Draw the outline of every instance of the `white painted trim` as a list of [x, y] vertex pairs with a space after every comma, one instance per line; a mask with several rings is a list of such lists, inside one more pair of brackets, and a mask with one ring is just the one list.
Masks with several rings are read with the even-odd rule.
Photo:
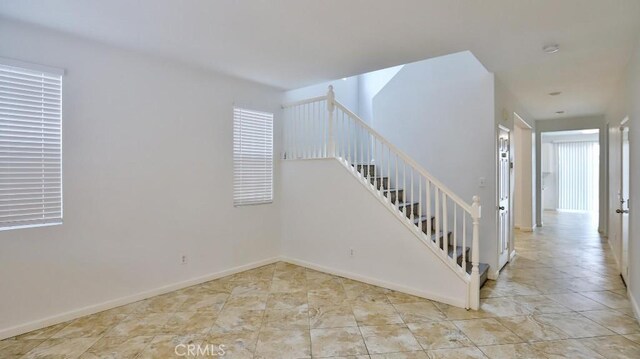
[[497, 280], [499, 276], [500, 271], [498, 270], [491, 272], [493, 271], [488, 270], [487, 274], [487, 278], [491, 280]]
[[12, 59], [8, 58], [0, 57], [0, 63], [7, 66], [20, 68], [30, 70], [35, 72], [39, 72], [44, 73], [51, 75], [55, 75], [62, 76], [66, 74], [64, 69], [48, 66]]
[[443, 303], [462, 308], [465, 308], [466, 302], [464, 299], [445, 297], [434, 294], [429, 292], [418, 290], [393, 283], [361, 275], [346, 271], [333, 269], [302, 260], [299, 260], [287, 257], [281, 257], [281, 261], [287, 262], [293, 264], [311, 269], [342, 277], [381, 287], [392, 290]]
[[510, 254], [509, 260], [510, 262], [513, 261], [513, 260], [517, 254], [515, 249], [513, 249]]
[[218, 272], [194, 278], [124, 297], [114, 299], [65, 312], [12, 327], [8, 328], [0, 329], [0, 340], [71, 320], [81, 317], [128, 304], [145, 299], [202, 283], [237, 273], [274, 263], [279, 261], [280, 257], [274, 257], [231, 268]]

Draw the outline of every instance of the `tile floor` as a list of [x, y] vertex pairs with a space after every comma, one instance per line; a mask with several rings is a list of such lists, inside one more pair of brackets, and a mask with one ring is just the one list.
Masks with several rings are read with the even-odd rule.
[[226, 346], [224, 358], [351, 358], [355, 359], [482, 358], [640, 358], [640, 328], [636, 322], [607, 244], [587, 225], [585, 216], [564, 214], [545, 218], [548, 225], [534, 233], [519, 233], [516, 242], [518, 257], [504, 269], [498, 281], [489, 281], [481, 291], [482, 307], [480, 311], [469, 311], [284, 263], [270, 265], [39, 330], [0, 342], [0, 358], [173, 358], [176, 344], [200, 343]]

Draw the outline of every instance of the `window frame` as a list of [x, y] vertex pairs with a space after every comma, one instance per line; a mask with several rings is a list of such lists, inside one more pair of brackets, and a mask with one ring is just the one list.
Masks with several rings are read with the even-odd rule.
[[[274, 183], [275, 161], [274, 134], [275, 114], [271, 112], [251, 109], [247, 107], [234, 106], [232, 107], [233, 113], [233, 135], [232, 146], [233, 168], [233, 203], [234, 207], [239, 207], [272, 204], [274, 200]], [[242, 132], [242, 113], [258, 116], [267, 117], [268, 125], [262, 126], [269, 129], [270, 135], [268, 139], [268, 144], [264, 147], [270, 147], [269, 153], [265, 149], [264, 154], [268, 154], [264, 161], [270, 162], [269, 177], [265, 179], [263, 183], [269, 183], [269, 188], [268, 193], [263, 193], [263, 196], [256, 196], [256, 199], [240, 199], [240, 194], [237, 189], [247, 185], [238, 178], [241, 174], [238, 167], [239, 166], [238, 159], [243, 155], [242, 151], [238, 152], [238, 148], [242, 149], [242, 143], [237, 144], [238, 126]]]
[[64, 76], [66, 72], [64, 69], [27, 62], [8, 58], [0, 57], [0, 66], [4, 67], [13, 68], [26, 74], [31, 73], [36, 76], [40, 76], [59, 77], [59, 120], [58, 124], [59, 128], [59, 159], [58, 163], [59, 179], [59, 215], [51, 219], [40, 219], [15, 221], [15, 224], [4, 224], [0, 223], [0, 232], [20, 229], [46, 227], [62, 225], [64, 221], [64, 184], [63, 161], [63, 90]]

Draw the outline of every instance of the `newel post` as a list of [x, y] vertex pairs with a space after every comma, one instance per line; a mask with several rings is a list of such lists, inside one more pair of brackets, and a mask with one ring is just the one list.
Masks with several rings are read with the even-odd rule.
[[327, 98], [328, 124], [328, 150], [327, 157], [335, 157], [335, 146], [333, 130], [333, 121], [335, 106], [335, 95], [332, 84], [328, 87]]
[[470, 307], [474, 310], [478, 310], [480, 305], [480, 284], [479, 261], [479, 224], [481, 216], [481, 210], [480, 201], [478, 196], [474, 196], [471, 208], [471, 213], [473, 226], [472, 231], [472, 265], [470, 289], [469, 293], [470, 297]]

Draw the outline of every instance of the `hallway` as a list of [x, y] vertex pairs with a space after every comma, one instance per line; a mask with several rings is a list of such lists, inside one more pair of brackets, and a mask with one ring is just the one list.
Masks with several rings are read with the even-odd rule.
[[640, 328], [633, 316], [633, 311], [607, 241], [598, 234], [593, 219], [587, 214], [566, 212], [554, 213], [545, 213], [545, 226], [532, 233], [516, 232], [516, 258], [503, 269], [498, 281], [490, 282], [481, 290], [482, 311], [490, 315], [500, 317], [499, 322], [530, 343], [504, 347], [504, 357], [521, 357], [614, 358], [640, 358]]

